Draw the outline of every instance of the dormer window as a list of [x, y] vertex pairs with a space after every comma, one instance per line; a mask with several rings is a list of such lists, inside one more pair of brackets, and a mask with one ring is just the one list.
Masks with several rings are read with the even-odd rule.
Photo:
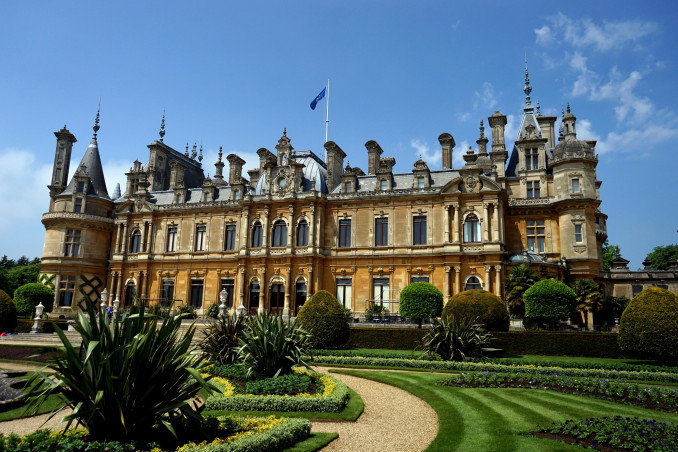
[[179, 204], [183, 202], [183, 198], [181, 194], [177, 194], [176, 199], [176, 203]]
[[210, 202], [211, 196], [210, 198], [210, 194], [211, 193], [208, 192], [204, 193], [204, 202]]
[[424, 188], [425, 188], [425, 178], [423, 177], [418, 177], [417, 180], [417, 187], [421, 189]]
[[234, 189], [234, 200], [239, 200], [240, 198], [240, 191], [236, 189], [235, 191]]
[[535, 147], [531, 149], [525, 149], [525, 170], [534, 170], [538, 169], [538, 151]]
[[388, 190], [388, 184], [387, 180], [383, 179], [380, 182], [380, 189], [381, 191], [385, 191]]
[[344, 185], [344, 193], [350, 193], [351, 191], [351, 183], [349, 182], [345, 182]]
[[572, 179], [571, 180], [571, 185], [572, 193], [580, 193], [580, 182], [579, 178], [574, 178]]
[[78, 193], [82, 193], [84, 192], [84, 188], [85, 184], [84, 182], [78, 182], [76, 192]]
[[82, 209], [83, 199], [81, 198], [76, 198], [74, 202], [73, 211], [75, 213], [81, 213]]

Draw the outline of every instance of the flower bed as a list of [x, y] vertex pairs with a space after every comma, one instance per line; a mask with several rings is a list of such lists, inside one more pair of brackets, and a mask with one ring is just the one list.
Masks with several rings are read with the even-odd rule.
[[412, 359], [399, 359], [365, 357], [319, 356], [314, 359], [314, 364], [391, 367], [415, 369], [458, 371], [480, 371], [509, 372], [519, 371], [566, 375], [581, 377], [590, 377], [607, 378], [614, 372], [614, 378], [628, 380], [639, 380], [678, 383], [678, 373], [641, 371], [611, 371], [606, 369], [586, 369], [531, 365], [506, 365], [495, 363], [440, 361], [431, 361]]
[[551, 367], [590, 369], [602, 369], [618, 371], [654, 372], [665, 373], [678, 373], [678, 367], [672, 366], [663, 366], [644, 364], [629, 364], [622, 362], [613, 363], [597, 362], [572, 362], [560, 361], [536, 360], [532, 361], [523, 359], [501, 358], [474, 358], [469, 361], [478, 363], [495, 364], [517, 366], [533, 365]]
[[509, 373], [496, 373], [486, 371], [474, 373], [466, 373], [444, 380], [436, 382], [441, 385], [468, 387], [521, 388], [538, 388], [573, 394], [582, 394], [653, 409], [672, 412], [678, 408], [678, 389], [653, 387], [603, 379], [572, 377], [555, 374], [547, 375], [543, 374]]
[[210, 410], [251, 411], [276, 411], [280, 412], [299, 411], [324, 412], [339, 412], [344, 409], [349, 397], [349, 392], [346, 385], [328, 376], [320, 374], [301, 368], [294, 368], [294, 374], [301, 376], [307, 376], [316, 381], [314, 385], [317, 391], [313, 393], [297, 393], [293, 395], [262, 395], [242, 394], [242, 389], [238, 391], [238, 386], [225, 377], [213, 377], [211, 382], [223, 389], [222, 393], [210, 396], [205, 400], [205, 409]]
[[529, 434], [534, 436], [562, 441], [572, 444], [577, 444], [587, 448], [615, 450], [663, 451], [678, 450], [678, 426], [652, 420], [616, 416], [612, 418], [607, 417], [572, 420], [556, 423], [550, 427], [541, 428]]

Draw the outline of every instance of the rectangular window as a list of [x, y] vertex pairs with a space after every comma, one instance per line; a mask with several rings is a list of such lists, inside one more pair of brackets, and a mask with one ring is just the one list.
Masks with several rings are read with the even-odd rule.
[[351, 183], [349, 182], [345, 182], [344, 185], [344, 192], [347, 193], [351, 192]]
[[583, 232], [582, 225], [578, 224], [574, 226], [575, 238], [575, 242], [578, 243], [583, 243]]
[[525, 149], [525, 158], [526, 170], [534, 170], [538, 169], [538, 150], [534, 148], [532, 149]]
[[420, 188], [425, 188], [425, 178], [423, 177], [418, 177], [417, 180], [417, 187]]
[[163, 280], [162, 283], [161, 304], [163, 307], [167, 307], [171, 306], [174, 300], [174, 280]]
[[375, 218], [375, 246], [388, 246], [388, 218]]
[[632, 285], [632, 297], [634, 297], [638, 295], [643, 290], [643, 286], [641, 285]]
[[297, 231], [297, 246], [308, 246], [308, 224], [304, 219], [298, 224]]
[[[227, 278], [225, 279], [221, 279], [221, 283], [220, 292], [226, 289], [227, 296], [226, 305], [230, 310], [233, 306], [234, 286], [234, 279]], [[219, 300], [219, 304], [221, 304], [221, 300]]]
[[539, 198], [540, 196], [540, 182], [536, 181], [532, 182], [527, 182], [527, 198]]
[[428, 275], [424, 275], [422, 276], [414, 276], [411, 278], [411, 282], [429, 282], [429, 277]]
[[203, 291], [204, 281], [201, 279], [191, 280], [190, 295], [190, 305], [197, 309], [202, 307], [203, 295]]
[[580, 191], [580, 180], [577, 178], [573, 178], [571, 181], [572, 189], [572, 193], [579, 193]]
[[297, 282], [295, 285], [295, 302], [294, 311], [297, 315], [302, 306], [303, 307], [307, 298], [307, 286], [305, 282]]
[[337, 298], [340, 304], [346, 309], [350, 309], [352, 301], [352, 278], [337, 278], [336, 282], [337, 288]]
[[79, 213], [82, 211], [82, 207], [83, 199], [81, 198], [76, 198], [74, 202], [73, 211], [75, 213]]
[[64, 253], [66, 257], [78, 257], [81, 235], [81, 230], [67, 230], [65, 240], [65, 253]]
[[230, 224], [226, 226], [225, 249], [228, 250], [234, 250], [235, 248], [236, 230], [236, 225], [234, 224]]
[[339, 247], [351, 247], [351, 219], [345, 219], [343, 220], [339, 220]]
[[76, 192], [78, 193], [82, 193], [84, 192], [84, 188], [85, 184], [84, 182], [78, 182], [77, 184], [77, 188]]
[[413, 245], [425, 245], [427, 242], [427, 216], [414, 216], [413, 219]]
[[260, 290], [260, 285], [257, 283], [250, 283], [249, 302], [249, 307], [250, 311], [256, 312], [259, 306]]
[[390, 296], [389, 285], [390, 281], [388, 277], [384, 278], [373, 278], [373, 295], [374, 303], [378, 305], [384, 305], [384, 301], [388, 301]]
[[206, 228], [206, 225], [197, 225], [196, 228], [195, 251], [205, 251]]
[[545, 245], [545, 220], [527, 220], [527, 229], [528, 251], [536, 253], [543, 253]]
[[387, 181], [385, 180], [381, 180], [380, 183], [380, 190], [382, 191], [386, 191], [388, 187]]
[[167, 243], [167, 252], [175, 252], [176, 250], [176, 246], [177, 234], [178, 228], [175, 226], [171, 226], [168, 228]]
[[61, 275], [59, 281], [59, 306], [68, 307], [72, 306], [72, 304], [75, 288], [75, 276]]

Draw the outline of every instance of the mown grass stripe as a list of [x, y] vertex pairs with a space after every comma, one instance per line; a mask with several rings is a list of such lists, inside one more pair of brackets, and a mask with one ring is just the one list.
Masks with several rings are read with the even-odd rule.
[[[528, 405], [520, 403], [521, 398], [521, 394], [504, 389], [485, 389], [485, 396], [490, 399], [494, 400], [496, 406], [500, 406], [504, 409], [508, 410], [511, 414], [511, 422], [519, 429], [528, 428], [532, 426], [535, 419], [539, 419], [538, 423], [543, 423], [550, 420], [543, 412], [543, 404], [536, 407], [532, 404]], [[517, 418], [515, 417], [520, 417], [520, 422]]]

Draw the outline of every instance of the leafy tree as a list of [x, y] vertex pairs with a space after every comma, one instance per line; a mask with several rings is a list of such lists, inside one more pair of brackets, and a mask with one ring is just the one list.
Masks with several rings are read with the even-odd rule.
[[512, 269], [506, 279], [506, 299], [511, 313], [523, 317], [525, 312], [523, 293], [539, 280], [539, 275], [527, 265], [523, 264]]
[[399, 306], [399, 316], [414, 320], [418, 322], [418, 327], [422, 328], [422, 319], [438, 317], [441, 315], [443, 307], [443, 293], [432, 284], [427, 282], [413, 282], [404, 288], [400, 293]]
[[668, 270], [669, 266], [669, 260], [674, 259], [678, 260], [678, 244], [672, 244], [665, 246], [658, 246], [654, 248], [652, 252], [647, 255], [646, 259], [650, 259], [652, 269], [657, 270]]
[[338, 301], [336, 297], [327, 291], [321, 290], [312, 295], [299, 311], [297, 318], [297, 325], [310, 333], [312, 346], [317, 348], [336, 347], [344, 344], [349, 339], [349, 327], [345, 309]]
[[554, 328], [558, 320], [568, 318], [575, 314], [577, 309], [577, 295], [572, 289], [562, 282], [552, 279], [546, 279], [537, 282], [524, 293], [525, 307], [525, 316], [529, 319], [533, 319], [539, 323], [545, 325], [550, 329]]
[[4, 268], [8, 269], [9, 268], [13, 268], [16, 264], [15, 260], [9, 259], [8, 259], [7, 255], [3, 255], [3, 256], [0, 260], [0, 268]]
[[14, 299], [16, 306], [17, 312], [19, 315], [32, 316], [35, 311], [35, 308], [38, 304], [42, 303], [45, 308], [44, 311], [48, 312], [52, 311], [54, 298], [54, 291], [41, 283], [29, 283], [17, 288], [14, 294]]
[[607, 271], [611, 269], [611, 264], [612, 260], [621, 255], [621, 251], [619, 245], [610, 245], [608, 240], [606, 239], [602, 247], [603, 265], [603, 270]]
[[0, 290], [0, 332], [12, 332], [15, 330], [17, 323], [17, 316], [15, 304], [8, 294], [2, 290]]
[[584, 323], [588, 328], [589, 319], [587, 313], [595, 310], [600, 311], [603, 307], [604, 298], [600, 287], [596, 282], [591, 279], [580, 279], [574, 283], [572, 287], [576, 294], [578, 306], [578, 309], [583, 317]]

